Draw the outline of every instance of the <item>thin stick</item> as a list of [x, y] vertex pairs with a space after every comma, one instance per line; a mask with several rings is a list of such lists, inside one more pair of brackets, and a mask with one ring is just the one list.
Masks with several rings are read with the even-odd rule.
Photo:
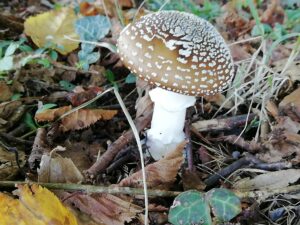
[[148, 225], [148, 194], [147, 189], [146, 176], [144, 162], [142, 147], [139, 135], [139, 133], [129, 113], [126, 108], [125, 104], [124, 104], [122, 99], [116, 87], [114, 87], [114, 92], [117, 99], [128, 121], [132, 130], [137, 143], [138, 148], [140, 156], [141, 165], [143, 181], [144, 196], [145, 208], [145, 220], [144, 224], [147, 225]]
[[[80, 191], [86, 193], [102, 193], [117, 194], [140, 195], [144, 195], [144, 189], [138, 188], [111, 186], [108, 187], [106, 186], [86, 185], [70, 183], [42, 183], [36, 182], [16, 181], [0, 181], [0, 187], [14, 187], [17, 185], [23, 185], [28, 184], [30, 185], [35, 184], [40, 185], [46, 188], [51, 189], [64, 190], [70, 192]], [[174, 197], [181, 193], [181, 192], [170, 191], [149, 189], [148, 191], [148, 195], [154, 197]]]

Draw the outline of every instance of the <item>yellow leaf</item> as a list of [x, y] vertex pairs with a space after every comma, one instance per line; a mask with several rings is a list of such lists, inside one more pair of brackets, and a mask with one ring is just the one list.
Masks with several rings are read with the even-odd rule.
[[8, 196], [0, 192], [0, 225], [45, 225], [49, 224], [56, 225], [77, 225], [76, 219], [69, 209], [64, 206], [54, 194], [45, 188], [37, 185], [32, 185], [31, 187], [28, 185], [19, 185], [18, 190], [19, 200]]
[[71, 41], [65, 38], [65, 36], [75, 39], [79, 39], [79, 36], [76, 34], [74, 24], [77, 18], [76, 14], [74, 13], [73, 9], [69, 8], [62, 8], [58, 10], [54, 10], [40, 14], [36, 16], [29, 17], [24, 24], [25, 29], [25, 33], [30, 36], [34, 43], [39, 47], [45, 47], [49, 42], [55, 44], [54, 48], [59, 52], [64, 55], [72, 51], [78, 47], [78, 42]]

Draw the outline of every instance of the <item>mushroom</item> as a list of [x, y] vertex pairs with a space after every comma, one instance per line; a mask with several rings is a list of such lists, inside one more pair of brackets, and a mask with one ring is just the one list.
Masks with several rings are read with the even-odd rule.
[[186, 109], [194, 104], [196, 100], [196, 96], [213, 95], [221, 91], [229, 84], [234, 73], [232, 58], [229, 50], [223, 38], [213, 26], [207, 21], [189, 13], [173, 11], [160, 11], [160, 12], [149, 14], [134, 22], [126, 26], [122, 31], [118, 40], [118, 49], [121, 59], [127, 68], [144, 80], [156, 86], [149, 94], [154, 104], [154, 111], [150, 129], [147, 132], [147, 142], [150, 153], [154, 159], [158, 160], [171, 151], [181, 142], [184, 140], [185, 136], [183, 131], [185, 119]]

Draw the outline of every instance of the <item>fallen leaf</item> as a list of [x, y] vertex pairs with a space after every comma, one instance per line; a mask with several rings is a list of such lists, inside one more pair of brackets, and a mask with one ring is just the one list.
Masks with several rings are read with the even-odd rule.
[[[85, 128], [93, 124], [99, 120], [109, 120], [113, 118], [117, 113], [117, 110], [90, 109], [80, 109], [62, 118], [61, 121], [60, 129], [64, 132], [71, 130], [77, 130]], [[65, 113], [71, 110], [72, 106], [66, 106], [55, 109], [48, 109], [35, 115], [35, 119], [39, 122], [48, 121], [52, 121], [59, 118], [61, 116]]]
[[288, 186], [296, 182], [300, 179], [300, 170], [298, 169], [287, 169], [289, 170], [284, 170], [272, 172], [265, 173], [265, 174], [258, 175], [252, 179], [246, 178], [243, 179], [239, 181], [234, 184], [234, 188], [238, 190], [244, 191], [263, 190], [270, 189], [270, 190], [274, 189], [283, 188]]
[[[292, 125], [287, 129], [284, 128], [284, 126], [288, 126], [288, 122], [286, 125], [277, 125], [272, 131], [269, 135], [269, 139], [264, 142], [263, 145], [267, 150], [258, 153], [257, 156], [260, 160], [270, 163], [282, 161], [284, 159], [289, 159], [292, 163], [296, 164], [300, 162], [300, 136], [297, 132], [293, 132], [298, 130], [299, 124]], [[288, 120], [290, 123], [295, 121]], [[279, 122], [281, 121], [277, 119]]]
[[103, 90], [101, 88], [97, 87], [91, 87], [87, 90], [84, 90], [79, 92], [73, 93], [68, 93], [66, 96], [66, 98], [70, 101], [73, 106], [78, 106], [87, 101], [92, 99], [93, 98], [97, 96], [97, 94], [101, 93]]
[[0, 131], [5, 132], [10, 128], [15, 125], [15, 123], [19, 121], [22, 117], [25, 112], [25, 107], [22, 103], [21, 101], [11, 101], [7, 102], [4, 102], [0, 104]]
[[219, 93], [218, 93], [214, 95], [212, 95], [204, 96], [204, 99], [209, 102], [212, 102], [219, 106], [221, 106], [226, 109], [229, 109], [233, 107], [233, 103], [232, 101], [228, 101], [228, 100], [223, 94]]
[[[149, 95], [149, 91], [150, 87], [148, 86], [146, 86], [145, 89], [141, 88], [137, 88], [139, 97], [138, 98], [136, 101], [135, 110], [136, 108], [136, 117], [138, 117], [142, 116], [145, 112], [153, 109], [153, 103]], [[144, 95], [141, 94], [144, 92]]]
[[284, 10], [281, 5], [281, 1], [279, 0], [273, 0], [269, 2], [268, 3], [267, 8], [263, 13], [261, 16], [261, 22], [266, 23], [272, 26], [276, 25], [274, 24], [277, 23], [283, 24], [284, 20], [285, 15]]
[[79, 46], [78, 42], [68, 40], [64, 37], [67, 36], [73, 39], [80, 39], [75, 30], [74, 24], [77, 18], [76, 14], [72, 8], [62, 8], [60, 9], [51, 11], [40, 14], [36, 16], [29, 17], [24, 23], [25, 31], [26, 35], [30, 36], [34, 43], [39, 47], [45, 47], [51, 43], [56, 45], [52, 47], [59, 52], [64, 55], [75, 50]]
[[2, 102], [10, 100], [13, 94], [11, 90], [10, 89], [10, 88], [5, 81], [0, 81], [0, 102]]
[[[284, 72], [284, 76], [288, 77], [290, 78], [292, 82], [298, 81], [300, 80], [299, 71], [300, 61], [299, 59], [290, 63], [290, 65], [286, 69]], [[287, 62], [288, 58], [284, 58], [284, 59], [273, 62], [274, 66], [274, 71], [281, 73], [282, 69], [286, 67], [285, 66]]]
[[[147, 179], [147, 187], [149, 188], [168, 189], [171, 184], [175, 181], [177, 173], [181, 166], [183, 162], [183, 150], [187, 142], [184, 141], [178, 145], [176, 149], [168, 154], [163, 158], [156, 162], [145, 167], [145, 171]], [[142, 177], [142, 171], [139, 171], [122, 180], [117, 186], [131, 187], [140, 188], [143, 186]]]
[[90, 195], [84, 194], [71, 195], [70, 193], [65, 192], [60, 194], [65, 200], [66, 203], [76, 207], [82, 212], [86, 213], [93, 219], [98, 222], [102, 224], [109, 225], [123, 225], [128, 223], [140, 213], [142, 212], [142, 208], [134, 204], [124, 200], [118, 197], [108, 194], [94, 194]]
[[298, 88], [290, 94], [285, 97], [284, 98], [279, 104], [279, 107], [282, 108], [286, 107], [289, 104], [293, 104], [294, 106], [298, 106], [299, 108], [300, 104], [300, 97], [299, 99], [300, 93], [300, 88]]
[[299, 96], [300, 92], [300, 88], [298, 88], [290, 94], [285, 97], [280, 103], [279, 106], [279, 111], [290, 117], [291, 119], [295, 121], [300, 122], [300, 100]]
[[[4, 149], [0, 146], [0, 180], [10, 180], [14, 178], [19, 172], [20, 170], [17, 164], [15, 154]], [[19, 163], [20, 167], [22, 167], [25, 165], [26, 161], [24, 152], [20, 151], [18, 151]]]
[[50, 154], [44, 154], [41, 159], [40, 166], [41, 167], [37, 170], [38, 172], [38, 182], [53, 183], [81, 183], [83, 180], [83, 176], [74, 164], [72, 160], [68, 158], [64, 158], [59, 155], [56, 151], [64, 151], [65, 149], [59, 146], [52, 150]]
[[77, 223], [76, 219], [70, 211], [59, 200], [54, 194], [45, 188], [37, 185], [32, 185], [31, 187], [28, 185], [18, 185], [18, 189], [15, 193], [19, 196], [19, 199], [15, 199], [7, 195], [0, 193], [0, 225], [17, 225], [21, 224], [40, 225], [52, 224], [55, 225], [76, 225]]

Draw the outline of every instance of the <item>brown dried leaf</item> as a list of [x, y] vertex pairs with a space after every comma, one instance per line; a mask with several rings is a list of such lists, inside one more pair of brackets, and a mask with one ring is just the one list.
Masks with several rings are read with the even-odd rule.
[[95, 194], [89, 195], [83, 194], [71, 195], [70, 193], [64, 192], [63, 194], [63, 198], [66, 199], [65, 202], [74, 206], [80, 210], [80, 211], [85, 213], [89, 215], [93, 219], [101, 224], [110, 225], [123, 225], [127, 222], [129, 222], [134, 218], [140, 213], [142, 212], [142, 208], [136, 205], [122, 199], [109, 194]]
[[226, 97], [222, 94], [220, 93], [218, 93], [214, 95], [204, 96], [204, 99], [209, 102], [212, 102], [219, 106], [221, 106], [226, 109], [229, 109], [233, 107], [233, 102], [231, 101], [227, 101]]
[[[16, 155], [12, 152], [10, 152], [4, 149], [0, 146], [0, 180], [10, 180], [14, 178], [19, 172], [19, 168], [16, 161]], [[25, 153], [21, 151], [18, 151], [19, 157], [19, 163], [22, 168], [25, 165], [26, 161], [25, 157], [26, 157]]]
[[6, 101], [10, 100], [13, 94], [11, 90], [10, 89], [10, 88], [5, 81], [0, 81], [0, 102]]
[[[149, 111], [153, 109], [153, 103], [149, 95], [149, 91], [150, 87], [148, 86], [146, 86], [144, 90], [143, 87], [140, 92], [138, 87], [138, 92], [139, 96], [136, 102], [135, 108], [136, 110], [136, 116], [137, 118], [141, 116], [146, 112], [144, 111]], [[145, 92], [144, 96], [142, 96], [142, 92]]]
[[64, 106], [59, 108], [53, 109], [49, 109], [45, 110], [42, 112], [36, 113], [35, 118], [38, 122], [53, 121], [55, 120], [65, 113], [71, 110], [73, 108], [70, 106]]
[[68, 93], [66, 96], [69, 101], [70, 101], [73, 106], [78, 106], [87, 101], [92, 99], [97, 96], [97, 94], [103, 91], [100, 87], [91, 87], [87, 90], [85, 90], [75, 93]]
[[287, 170], [277, 171], [259, 175], [252, 179], [246, 178], [243, 179], [234, 184], [234, 188], [238, 190], [245, 191], [268, 189], [282, 188], [286, 187], [300, 179], [300, 170], [298, 169], [289, 169]]
[[300, 106], [300, 97], [299, 99], [300, 93], [300, 88], [297, 89], [287, 96], [280, 102], [279, 107], [283, 108], [284, 107], [288, 105], [289, 104], [294, 104], [292, 105]]
[[[300, 59], [293, 61], [284, 72], [284, 75], [288, 77], [292, 80], [292, 82], [298, 81], [300, 80], [299, 69], [300, 63]], [[287, 62], [287, 58], [285, 58], [283, 59], [278, 61], [274, 61], [273, 63], [275, 67], [274, 66], [274, 71], [278, 72], [280, 73], [285, 66]], [[282, 54], [282, 51], [281, 52]]]
[[[162, 159], [152, 164], [148, 165], [145, 169], [147, 180], [147, 187], [150, 188], [168, 189], [170, 185], [174, 182], [178, 171], [183, 163], [183, 154], [182, 152], [187, 142], [184, 141], [178, 145], [176, 149], [168, 154]], [[124, 179], [117, 185], [122, 186], [140, 188], [142, 187], [142, 172], [141, 170]]]
[[47, 134], [45, 128], [38, 128], [37, 133], [35, 137], [33, 146], [28, 159], [29, 166], [31, 170], [35, 170], [38, 166], [42, 157], [42, 155], [50, 152], [51, 150], [48, 144], [47, 139]]
[[38, 170], [38, 181], [40, 182], [51, 183], [81, 183], [83, 180], [83, 176], [74, 164], [72, 160], [68, 158], [64, 158], [62, 157], [58, 154], [53, 152], [54, 151], [61, 150], [65, 150], [60, 148], [63, 148], [61, 147], [56, 147], [48, 156], [48, 154], [44, 154], [41, 159], [40, 166]]
[[[93, 109], [80, 109], [62, 118], [61, 123], [60, 129], [64, 132], [71, 130], [76, 130], [85, 128], [93, 124], [99, 120], [109, 120], [113, 118], [117, 113], [117, 110], [113, 110]], [[71, 110], [71, 106], [65, 106], [55, 109], [49, 109], [35, 115], [35, 119], [40, 122], [43, 121], [52, 121], [58, 118], [68, 111]]]
[[279, 106], [279, 110], [287, 115], [293, 120], [299, 122], [300, 120], [300, 97], [299, 99], [300, 93], [300, 88], [297, 89], [287, 96], [280, 102]]
[[283, 9], [281, 5], [281, 1], [277, 0], [273, 0], [268, 2], [267, 8], [263, 13], [261, 17], [261, 22], [266, 23], [272, 26], [273, 26], [277, 23], [278, 23], [282, 24], [284, 21], [285, 14]]
[[[262, 160], [266, 162], [271, 163], [281, 161], [285, 158], [289, 158], [292, 163], [296, 163], [296, 164], [300, 162], [300, 135], [296, 133], [289, 131], [286, 130], [282, 127], [281, 129], [280, 127], [275, 129], [270, 133], [270, 137], [269, 140], [264, 143], [263, 142], [264, 147], [268, 149], [268, 151], [257, 154], [257, 157]], [[296, 128], [295, 125], [291, 130]]]
[[81, 109], [63, 118], [62, 121], [61, 128], [63, 132], [65, 132], [69, 130], [77, 130], [85, 128], [93, 124], [99, 120], [109, 120], [113, 118], [117, 113], [117, 110], [113, 110], [93, 109]]

